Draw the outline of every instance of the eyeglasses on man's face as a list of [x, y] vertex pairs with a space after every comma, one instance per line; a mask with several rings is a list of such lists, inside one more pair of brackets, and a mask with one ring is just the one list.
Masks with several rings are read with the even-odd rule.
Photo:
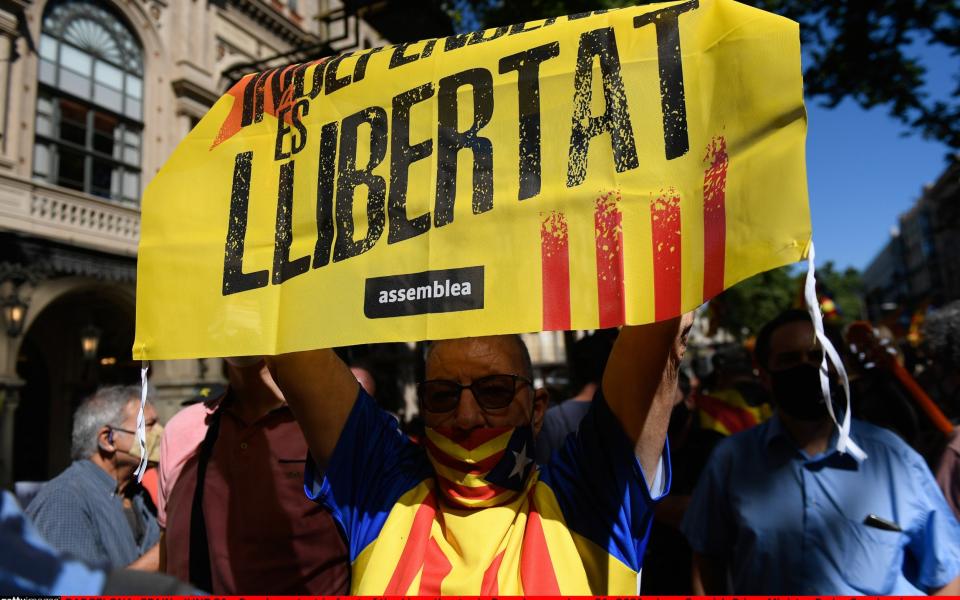
[[525, 386], [532, 386], [533, 382], [526, 377], [510, 374], [494, 374], [477, 379], [466, 385], [450, 380], [429, 380], [418, 384], [418, 396], [425, 411], [436, 413], [444, 413], [452, 411], [459, 405], [463, 390], [469, 390], [482, 410], [487, 411], [501, 410], [509, 406], [518, 390]]

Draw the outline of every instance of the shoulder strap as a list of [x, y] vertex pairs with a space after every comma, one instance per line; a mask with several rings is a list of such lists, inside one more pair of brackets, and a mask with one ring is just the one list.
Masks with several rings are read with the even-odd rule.
[[189, 582], [199, 589], [208, 592], [212, 592], [212, 576], [210, 558], [209, 545], [203, 509], [203, 499], [207, 466], [212, 455], [213, 449], [218, 436], [224, 401], [212, 414], [208, 429], [200, 448], [197, 467], [197, 478], [195, 491], [192, 502], [190, 529], [189, 568]]

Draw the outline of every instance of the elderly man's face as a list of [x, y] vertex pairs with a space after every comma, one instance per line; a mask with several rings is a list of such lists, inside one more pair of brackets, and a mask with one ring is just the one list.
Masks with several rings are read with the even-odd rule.
[[[429, 354], [426, 366], [426, 380], [450, 380], [467, 386], [480, 378], [499, 374], [529, 376], [525, 371], [523, 357], [514, 340], [508, 336], [493, 336], [489, 337], [467, 338], [437, 342]], [[429, 427], [452, 427], [466, 432], [481, 427], [505, 427], [531, 424], [535, 433], [539, 432], [547, 402], [546, 390], [535, 390], [529, 384], [518, 382], [512, 402], [503, 409], [483, 409], [470, 390], [462, 390], [457, 407], [445, 412], [432, 412], [424, 409], [425, 424]]]
[[[125, 405], [123, 420], [117, 428], [113, 428], [114, 436], [114, 445], [123, 451], [117, 454], [119, 460], [132, 464], [139, 464], [139, 458], [130, 456], [130, 452], [138, 442], [136, 438], [137, 418], [140, 402], [139, 398], [133, 398]], [[145, 427], [147, 432], [151, 431], [158, 421], [157, 413], [152, 404], [146, 403], [144, 411]]]

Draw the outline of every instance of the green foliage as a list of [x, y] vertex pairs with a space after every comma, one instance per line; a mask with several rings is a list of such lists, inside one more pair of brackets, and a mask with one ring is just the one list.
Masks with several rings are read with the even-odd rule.
[[756, 275], [728, 289], [710, 302], [712, 325], [726, 330], [741, 341], [757, 334], [762, 326], [781, 312], [791, 307], [797, 299], [801, 289], [799, 279], [790, 274], [791, 267], [787, 266]]
[[[758, 274], [728, 289], [710, 302], [712, 325], [726, 330], [738, 339], [744, 340], [757, 334], [763, 325], [788, 308], [803, 306], [803, 286], [806, 273], [804, 269], [794, 274], [795, 266], [791, 265]], [[860, 272], [851, 267], [839, 272], [831, 260], [817, 269], [818, 294], [822, 302], [828, 296], [837, 306], [836, 315], [824, 314], [827, 322], [839, 328], [862, 318], [862, 282]]]
[[860, 272], [850, 266], [842, 272], [836, 270], [835, 263], [829, 261], [817, 269], [816, 275], [821, 290], [821, 294], [826, 293], [831, 297], [838, 307], [838, 321], [842, 325], [864, 318], [862, 296], [863, 286]]
[[[924, 91], [928, 67], [913, 55], [913, 48], [924, 43], [957, 55], [960, 51], [960, 1], [951, 0], [745, 0], [750, 4], [800, 22], [805, 54], [805, 90], [809, 97], [823, 100], [831, 108], [848, 98], [865, 108], [886, 106], [891, 115], [924, 137], [937, 140], [954, 149], [960, 148], [960, 69], [956, 72], [957, 88], [946, 98], [932, 98]], [[455, 0], [456, 10], [473, 12], [474, 18], [461, 20], [462, 24], [489, 27], [618, 6], [650, 3], [645, 1], [598, 0]]]

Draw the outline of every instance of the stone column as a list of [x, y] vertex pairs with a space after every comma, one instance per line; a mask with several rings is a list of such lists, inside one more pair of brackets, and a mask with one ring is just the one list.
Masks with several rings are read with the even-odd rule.
[[181, 409], [181, 402], [195, 396], [199, 388], [212, 383], [224, 383], [221, 373], [221, 359], [209, 359], [195, 360], [182, 360], [151, 361], [150, 386], [154, 404], [161, 422], [165, 422]]
[[19, 389], [23, 385], [23, 381], [17, 381], [0, 382], [0, 489], [10, 489], [13, 485], [13, 459], [15, 414], [19, 403]]

